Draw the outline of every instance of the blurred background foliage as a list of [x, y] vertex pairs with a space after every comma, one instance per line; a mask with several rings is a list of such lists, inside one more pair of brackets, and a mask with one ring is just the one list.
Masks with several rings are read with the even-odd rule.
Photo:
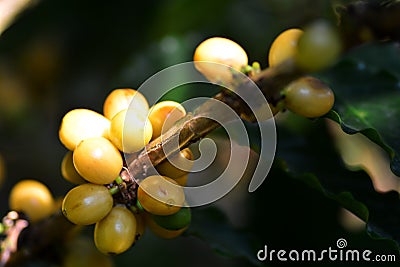
[[[327, 0], [289, 0], [153, 1], [116, 0], [111, 2], [64, 0], [41, 0], [20, 15], [12, 26], [0, 36], [0, 153], [4, 159], [6, 172], [0, 195], [0, 214], [8, 212], [8, 193], [12, 185], [22, 178], [34, 178], [46, 183], [55, 196], [63, 196], [71, 186], [61, 178], [60, 165], [65, 149], [58, 140], [58, 129], [62, 116], [70, 109], [84, 107], [101, 112], [104, 99], [112, 89], [122, 87], [136, 88], [151, 75], [174, 64], [191, 61], [195, 47], [203, 40], [212, 36], [222, 36], [234, 40], [244, 47], [251, 61], [259, 61], [263, 68], [267, 67], [268, 49], [274, 38], [282, 31], [291, 27], [302, 27], [312, 20], [323, 18], [335, 22], [334, 2]], [[362, 170], [352, 172], [346, 169], [333, 145], [331, 134], [324, 121], [310, 121], [288, 113], [278, 120], [278, 142], [277, 161], [265, 183], [254, 193], [235, 198], [235, 191], [227, 199], [237, 199], [229, 206], [216, 202], [217, 210], [209, 207], [195, 209], [192, 224], [186, 236], [173, 240], [159, 240], [148, 231], [143, 239], [127, 252], [114, 258], [116, 266], [143, 264], [150, 266], [232, 266], [275, 265], [256, 261], [256, 253], [266, 245], [274, 249], [325, 249], [336, 246], [337, 238], [345, 238], [353, 248], [370, 249], [377, 253], [398, 254], [395, 243], [389, 240], [372, 238], [365, 230], [365, 225], [342, 208], [341, 203], [346, 207], [352, 206], [360, 218], [376, 221], [377, 232], [394, 240], [400, 240], [399, 230], [391, 229], [399, 226], [400, 205], [397, 192], [380, 193], [376, 192], [368, 175]], [[194, 91], [188, 87], [168, 97], [179, 101], [198, 95], [211, 96], [216, 90]], [[249, 125], [254, 144], [258, 142], [256, 129]], [[236, 191], [248, 188], [244, 180]], [[351, 191], [353, 196], [337, 194]], [[388, 209], [395, 214], [394, 218], [388, 214]]]

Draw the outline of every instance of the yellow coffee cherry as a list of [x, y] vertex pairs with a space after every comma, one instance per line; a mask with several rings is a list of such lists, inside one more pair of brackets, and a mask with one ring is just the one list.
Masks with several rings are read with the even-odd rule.
[[162, 227], [155, 222], [151, 215], [152, 214], [146, 214], [145, 219], [146, 224], [153, 233], [157, 236], [161, 238], [168, 239], [172, 239], [177, 237], [181, 235], [188, 227], [188, 226], [178, 230], [169, 230]]
[[333, 64], [340, 54], [342, 48], [342, 44], [339, 35], [333, 26], [324, 21], [317, 21], [305, 28], [304, 34], [299, 39], [298, 44], [298, 48], [296, 56], [296, 63], [298, 66], [306, 71], [318, 71]]
[[334, 103], [334, 94], [328, 85], [324, 83], [320, 80], [316, 78], [307, 76], [296, 80], [291, 83], [285, 88], [283, 92], [285, 97], [284, 102], [287, 109], [302, 116], [310, 118], [314, 118], [322, 116], [326, 114], [333, 107]]
[[139, 92], [133, 89], [127, 88], [123, 88], [119, 89], [115, 89], [107, 96], [103, 106], [103, 113], [105, 117], [111, 120], [116, 114], [123, 110], [130, 109], [135, 109], [146, 114], [149, 110], [149, 105], [145, 97]]
[[159, 136], [166, 131], [171, 128], [174, 123], [186, 115], [186, 112], [184, 108], [180, 103], [173, 101], [162, 101], [157, 103], [150, 109], [148, 117], [152, 125], [153, 129], [153, 140]]
[[73, 153], [72, 151], [68, 151], [65, 155], [62, 161], [61, 166], [61, 173], [64, 179], [74, 184], [79, 184], [86, 183], [86, 180], [77, 172], [73, 163]]
[[122, 156], [118, 150], [109, 140], [102, 137], [96, 137], [83, 140], [76, 148], [73, 154], [73, 163], [78, 173], [86, 180], [95, 184], [108, 184], [114, 181], [118, 177], [123, 165]]
[[273, 42], [270, 48], [268, 58], [269, 66], [272, 67], [278, 65], [284, 61], [290, 59], [294, 59], [296, 52], [297, 54], [297, 50], [298, 40], [303, 33], [302, 29], [293, 28], [286, 30], [279, 34]]
[[[227, 85], [231, 83], [233, 77], [232, 72], [227, 66], [231, 67], [237, 71], [241, 71], [242, 67], [247, 66], [248, 62], [248, 58], [244, 49], [238, 44], [230, 39], [219, 37], [213, 37], [204, 41], [198, 45], [194, 53], [194, 58], [193, 58], [196, 69], [204, 75], [210, 82], [221, 82]], [[225, 66], [218, 65], [216, 64], [205, 64], [202, 62], [212, 62], [227, 65]]]
[[185, 199], [184, 191], [173, 179], [166, 177], [158, 175], [153, 175], [155, 176], [150, 176], [144, 179], [139, 185], [137, 196], [140, 203], [143, 208], [147, 211], [153, 214], [158, 215], [170, 215], [176, 213], [183, 206]]
[[108, 136], [110, 125], [110, 121], [102, 115], [94, 111], [86, 109], [75, 109], [70, 111], [63, 117], [61, 125], [59, 131], [59, 138], [62, 144], [68, 149], [72, 151], [83, 140], [94, 137], [103, 137], [108, 138]]
[[116, 114], [111, 121], [110, 134], [109, 132], [110, 139], [117, 148], [121, 151], [128, 153], [132, 153], [138, 151], [148, 144], [151, 139], [153, 131], [152, 125], [146, 115], [134, 109], [126, 109], [128, 110], [123, 110]]
[[[191, 148], [185, 148], [177, 153], [171, 157], [171, 161], [175, 164], [174, 165], [167, 159], [160, 164], [156, 166], [156, 170], [162, 175], [164, 175], [173, 179], [177, 179], [187, 174], [189, 172], [185, 171], [185, 169], [187, 170], [192, 168], [193, 164], [193, 154], [190, 149]], [[180, 165], [183, 169], [179, 168]]]
[[62, 205], [62, 211], [66, 218], [73, 223], [79, 225], [88, 225], [93, 224], [101, 220], [109, 213], [112, 208], [113, 204], [113, 199], [109, 191], [105, 186], [88, 183], [86, 183], [77, 186], [70, 190], [66, 195], [63, 200]]
[[95, 244], [99, 251], [105, 254], [119, 254], [125, 251], [131, 247], [135, 241], [135, 239], [137, 224], [136, 219], [132, 212], [124, 206], [115, 206], [107, 216], [102, 220], [96, 223], [94, 232], [94, 236]]
[[32, 222], [36, 222], [49, 216], [53, 211], [54, 205], [54, 200], [52, 195], [48, 188], [45, 185], [38, 181], [28, 179], [30, 180], [23, 180], [14, 185], [10, 193], [9, 200], [9, 205], [11, 210], [19, 211], [25, 213]]

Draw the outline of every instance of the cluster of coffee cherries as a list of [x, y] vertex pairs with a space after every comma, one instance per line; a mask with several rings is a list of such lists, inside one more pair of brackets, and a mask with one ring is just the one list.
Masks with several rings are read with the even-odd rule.
[[[339, 37], [334, 28], [322, 20], [309, 25], [306, 29], [291, 28], [284, 31], [277, 36], [270, 47], [268, 55], [268, 63], [270, 68], [275, 68], [289, 63], [294, 64], [301, 70], [306, 73], [319, 71], [331, 65], [336, 59], [340, 53], [341, 49], [341, 42]], [[241, 46], [232, 40], [221, 37], [212, 37], [202, 42], [196, 49], [194, 55], [195, 66], [206, 78], [212, 82], [228, 85], [235, 84], [232, 81], [235, 77], [228, 68], [222, 68], [209, 64], [202, 64], [202, 62], [212, 62], [226, 65], [237, 71], [240, 71], [249, 75], [253, 75], [260, 71], [260, 64], [256, 62], [249, 66], [247, 53]], [[270, 103], [271, 110], [274, 115], [281, 110], [287, 109], [304, 117], [313, 118], [319, 117], [324, 115], [333, 107], [334, 101], [334, 94], [328, 85], [322, 81], [314, 77], [308, 76], [303, 76], [287, 85], [285, 88], [281, 88], [279, 101], [275, 103]]]
[[[84, 108], [71, 110], [63, 116], [59, 132], [59, 139], [68, 150], [61, 163], [62, 176], [76, 186], [69, 191], [62, 200], [61, 209], [67, 219], [77, 225], [94, 225], [94, 243], [98, 250], [105, 254], [119, 254], [130, 248], [143, 234], [146, 227], [159, 236], [165, 238], [173, 238], [182, 234], [189, 226], [191, 219], [190, 207], [186, 207], [185, 195], [182, 187], [176, 185], [186, 186], [189, 168], [179, 169], [179, 162], [186, 162], [193, 160], [193, 155], [190, 149], [186, 148], [175, 153], [171, 161], [167, 160], [156, 166], [157, 175], [149, 175], [138, 183], [131, 177], [122, 177], [123, 170], [127, 170], [127, 163], [124, 156], [139, 152], [152, 140], [156, 139], [172, 126], [175, 122], [187, 114], [182, 104], [172, 101], [161, 101], [150, 107], [145, 97], [138, 91], [128, 88], [122, 88], [111, 91], [104, 101], [103, 114]], [[318, 22], [303, 30], [295, 28], [286, 30], [277, 36], [270, 47], [268, 57], [269, 68], [277, 68], [291, 62], [305, 72], [315, 72], [332, 64], [340, 53], [341, 43], [333, 28], [325, 23]], [[251, 76], [260, 72], [260, 65], [256, 62], [249, 66], [248, 57], [244, 49], [232, 40], [220, 37], [212, 37], [199, 44], [194, 53], [194, 65], [209, 81], [228, 85], [234, 83], [235, 76], [229, 68], [219, 68], [214, 64], [200, 64], [204, 62], [219, 63]], [[334, 103], [334, 94], [327, 84], [316, 78], [309, 76], [304, 76], [292, 82], [280, 91], [281, 97], [277, 103], [269, 103], [273, 114], [286, 109], [305, 117], [312, 118], [323, 116], [331, 109]], [[47, 187], [36, 180], [22, 180], [15, 185], [11, 191], [9, 199], [10, 208], [25, 214], [32, 224], [50, 216], [60, 208]], [[128, 181], [131, 186], [128, 190], [129, 199], [123, 199], [127, 196], [121, 192]]]
[[[124, 156], [140, 151], [153, 139], [158, 137], [178, 120], [186, 115], [184, 107], [175, 101], [161, 101], [150, 107], [145, 97], [138, 91], [128, 88], [114, 89], [105, 99], [103, 107], [103, 114], [87, 109], [73, 109], [64, 115], [59, 131], [59, 139], [68, 150], [61, 164], [62, 176], [67, 180], [77, 185], [66, 194], [62, 203], [62, 211], [66, 218], [76, 225], [94, 225], [94, 242], [99, 251], [108, 254], [119, 254], [131, 247], [143, 234], [146, 225], [157, 235], [164, 238], [173, 238], [183, 233], [187, 228], [191, 219], [191, 212], [189, 207], [185, 207], [185, 195], [182, 187], [175, 185], [186, 185], [188, 171], [181, 170], [167, 160], [157, 166], [157, 175], [151, 175], [143, 179], [138, 187], [131, 177], [122, 177], [121, 172], [127, 169], [127, 164]], [[192, 161], [193, 155], [190, 149], [186, 148], [173, 155], [174, 160], [184, 159]], [[128, 201], [119, 194], [122, 184], [131, 181]]]
[[[54, 199], [50, 191], [47, 186], [37, 180], [29, 179], [24, 179], [15, 184], [12, 189], [9, 198], [9, 204], [11, 211], [3, 219], [0, 224], [0, 234], [5, 235], [0, 239], [2, 251], [6, 249], [13, 253], [19, 247], [13, 247], [15, 240], [13, 240], [17, 231], [19, 233], [30, 224], [34, 225], [50, 218], [52, 214], [57, 214], [60, 209], [60, 201]], [[112, 259], [98, 250], [88, 236], [84, 235], [77, 235], [80, 226], [72, 229], [65, 235], [63, 246], [61, 262], [61, 267], [75, 267], [79, 266], [94, 267], [110, 267], [114, 266]], [[6, 261], [6, 258], [1, 259]]]

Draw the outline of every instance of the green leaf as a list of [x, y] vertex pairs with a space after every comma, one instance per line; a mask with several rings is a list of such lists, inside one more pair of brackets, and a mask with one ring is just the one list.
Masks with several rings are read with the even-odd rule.
[[[265, 184], [260, 187], [260, 191], [251, 196], [254, 201], [253, 206], [254, 212], [249, 230], [257, 234], [258, 247], [268, 246], [268, 251], [282, 249], [286, 250], [299, 249], [312, 249], [320, 251], [329, 247], [336, 247], [336, 242], [340, 237], [348, 241], [348, 248], [355, 249], [368, 249], [376, 253], [399, 255], [399, 248], [395, 241], [378, 235], [375, 229], [368, 228], [357, 232], [348, 232], [338, 220], [342, 206], [351, 211], [359, 217], [365, 220], [370, 216], [367, 206], [363, 203], [352, 193], [344, 191], [337, 193], [326, 190], [326, 184], [321, 183], [316, 175], [309, 173], [298, 174], [289, 170], [285, 161], [277, 159], [272, 167], [271, 171]], [[354, 262], [347, 264], [340, 262], [330, 262], [329, 266], [363, 266], [363, 262], [358, 265]], [[344, 178], [350, 179], [351, 175]], [[321, 262], [322, 266], [327, 262]]]
[[392, 159], [391, 166], [392, 170], [396, 175], [400, 176], [400, 139], [398, 138], [400, 134], [400, 103], [400, 51], [399, 47], [392, 43], [386, 44], [368, 44], [353, 50], [346, 55], [338, 64], [327, 71], [320, 74], [320, 78], [329, 84], [333, 89], [335, 93], [335, 103], [334, 110], [325, 116], [337, 122], [338, 122], [346, 133], [352, 134], [360, 132], [386, 150]]
[[[294, 115], [289, 115], [285, 120], [280, 122], [278, 129], [278, 134], [277, 157], [284, 160], [284, 166], [281, 168], [286, 171], [288, 175], [306, 184], [315, 190], [322, 193], [327, 197], [344, 207], [348, 209], [368, 223], [368, 230], [372, 236], [377, 236], [393, 240], [400, 244], [400, 231], [398, 225], [400, 225], [400, 202], [398, 192], [380, 193], [376, 192], [369, 176], [363, 171], [350, 171], [345, 167], [333, 145], [332, 139], [324, 120], [311, 121]], [[282, 176], [282, 173], [276, 174], [270, 173], [272, 176], [277, 175]]]
[[288, 173], [288, 175], [295, 179], [298, 179], [310, 185], [314, 188], [318, 188], [319, 193], [320, 192], [328, 198], [333, 200], [341, 206], [345, 208], [367, 223], [367, 233], [372, 239], [379, 240], [386, 242], [387, 246], [397, 250], [400, 254], [400, 243], [396, 242], [392, 237], [388, 237], [388, 233], [384, 231], [373, 223], [369, 223], [369, 210], [365, 204], [355, 199], [351, 192], [341, 192], [337, 194], [332, 193], [328, 191], [323, 187], [315, 176], [311, 174], [305, 174], [297, 176], [293, 175], [292, 173]]
[[347, 209], [352, 212], [364, 221], [368, 222], [369, 213], [368, 208], [361, 202], [355, 199], [350, 192], [341, 192], [336, 194], [326, 190], [315, 175], [311, 173], [306, 173], [298, 175], [297, 176], [293, 173], [286, 169], [285, 171], [287, 176], [293, 179], [297, 179], [301, 181], [311, 187], [320, 192], [327, 197], [337, 202], [341, 206]]

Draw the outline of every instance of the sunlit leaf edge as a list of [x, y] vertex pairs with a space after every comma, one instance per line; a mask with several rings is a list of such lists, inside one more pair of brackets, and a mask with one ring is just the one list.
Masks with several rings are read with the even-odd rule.
[[391, 163], [390, 165], [392, 171], [395, 175], [400, 176], [400, 158], [398, 154], [387, 144], [385, 142], [380, 135], [375, 129], [371, 128], [365, 128], [360, 130], [356, 130], [350, 127], [344, 123], [340, 116], [335, 110], [331, 110], [331, 111], [327, 113], [324, 117], [336, 122], [340, 125], [342, 130], [346, 133], [352, 135], [352, 134], [361, 133], [373, 142], [382, 147], [389, 155], [391, 159]]

